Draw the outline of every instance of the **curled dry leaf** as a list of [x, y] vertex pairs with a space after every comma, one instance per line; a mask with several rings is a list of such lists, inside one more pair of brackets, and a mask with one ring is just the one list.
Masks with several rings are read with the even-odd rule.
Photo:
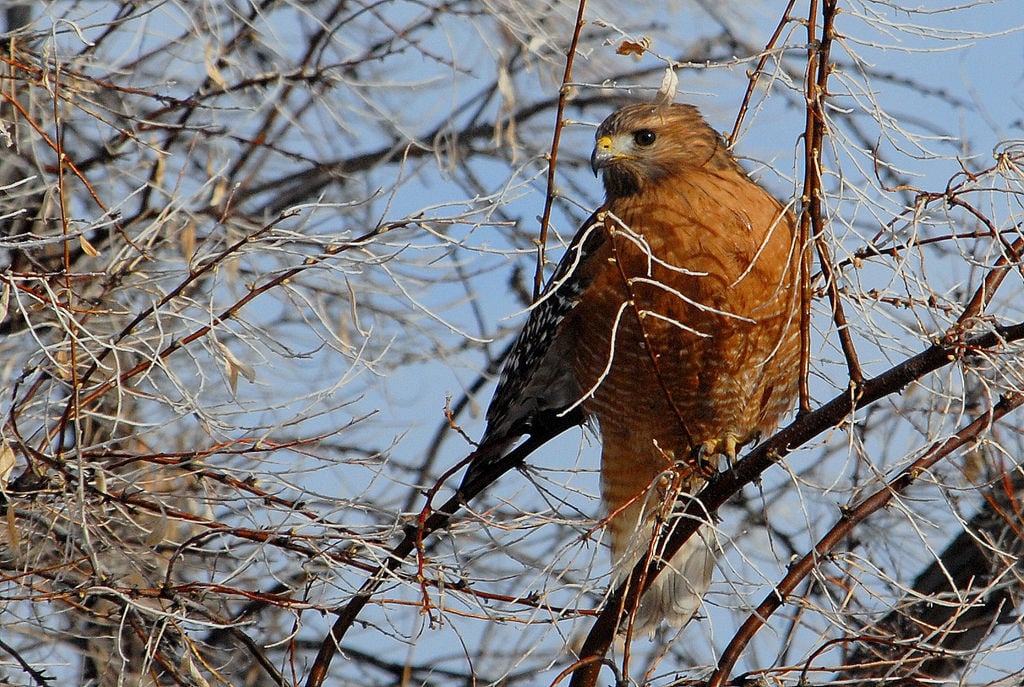
[[670, 104], [674, 101], [678, 91], [678, 77], [673, 68], [670, 66], [666, 68], [656, 97], [656, 101], [660, 107]]
[[78, 239], [82, 250], [87, 256], [94, 258], [99, 257], [100, 253], [83, 235], [79, 235]]
[[637, 59], [641, 58], [645, 52], [649, 49], [652, 43], [651, 39], [646, 36], [642, 36], [636, 41], [623, 40], [616, 49], [616, 54], [621, 55], [630, 55]]
[[237, 391], [237, 382], [239, 374], [251, 383], [255, 382], [256, 377], [254, 368], [244, 363], [238, 359], [228, 347], [218, 341], [216, 345], [219, 352], [228, 377], [228, 383], [233, 394]]

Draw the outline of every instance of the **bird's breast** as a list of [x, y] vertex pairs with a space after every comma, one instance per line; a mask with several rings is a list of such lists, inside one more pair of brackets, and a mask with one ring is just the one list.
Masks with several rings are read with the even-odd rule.
[[[615, 432], [672, 454], [687, 454], [693, 445], [733, 432], [740, 441], [777, 422], [793, 396], [798, 355], [798, 318], [793, 318], [797, 273], [792, 220], [770, 196], [746, 179], [756, 201], [737, 209], [734, 204], [715, 203], [707, 186], [690, 181], [659, 193], [649, 193], [643, 203], [634, 197], [617, 204], [610, 202], [604, 221], [609, 238], [595, 257], [592, 280], [572, 318], [577, 343], [574, 364], [579, 385], [586, 396], [583, 409], [598, 420], [606, 444]], [[717, 191], [734, 194], [747, 187], [732, 188], [727, 184]]]

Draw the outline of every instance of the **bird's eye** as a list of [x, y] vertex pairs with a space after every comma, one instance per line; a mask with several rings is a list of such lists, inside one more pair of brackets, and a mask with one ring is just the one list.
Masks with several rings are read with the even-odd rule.
[[656, 139], [656, 133], [645, 128], [634, 133], [633, 140], [638, 145], [644, 147], [652, 145]]

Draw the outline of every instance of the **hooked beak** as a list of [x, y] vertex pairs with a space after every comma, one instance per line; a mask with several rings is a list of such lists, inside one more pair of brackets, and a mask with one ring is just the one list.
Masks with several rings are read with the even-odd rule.
[[615, 157], [612, 147], [612, 139], [608, 136], [602, 136], [597, 140], [590, 159], [590, 166], [595, 176], [597, 176], [600, 170], [609, 164]]

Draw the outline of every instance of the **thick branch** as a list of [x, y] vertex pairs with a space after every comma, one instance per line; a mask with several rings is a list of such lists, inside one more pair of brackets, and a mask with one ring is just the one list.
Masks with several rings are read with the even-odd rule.
[[621, 619], [634, 612], [645, 589], [706, 518], [706, 513], [713, 513], [742, 488], [758, 479], [766, 469], [792, 451], [827, 430], [842, 424], [856, 408], [866, 407], [885, 397], [899, 392], [907, 385], [957, 360], [958, 351], [965, 349], [989, 349], [1024, 339], [1024, 322], [1007, 327], [1002, 327], [959, 343], [939, 342], [913, 357], [875, 377], [864, 381], [856, 398], [843, 392], [815, 411], [803, 415], [760, 445], [728, 471], [723, 473], [688, 506], [655, 549], [663, 552], [659, 559], [639, 563], [627, 579], [608, 599], [580, 652], [580, 666], [574, 674], [570, 687], [594, 687], [602, 664], [598, 660], [608, 652]]
[[962, 446], [975, 439], [995, 422], [1024, 403], [1024, 393], [1019, 392], [1004, 397], [989, 413], [979, 418], [948, 439], [936, 443], [920, 458], [896, 477], [853, 508], [843, 513], [839, 522], [802, 558], [789, 566], [787, 574], [766, 596], [739, 629], [724, 652], [717, 668], [708, 683], [708, 687], [722, 687], [748, 644], [776, 610], [782, 606], [800, 583], [862, 522], [870, 515], [883, 507], [914, 483], [919, 475]]

